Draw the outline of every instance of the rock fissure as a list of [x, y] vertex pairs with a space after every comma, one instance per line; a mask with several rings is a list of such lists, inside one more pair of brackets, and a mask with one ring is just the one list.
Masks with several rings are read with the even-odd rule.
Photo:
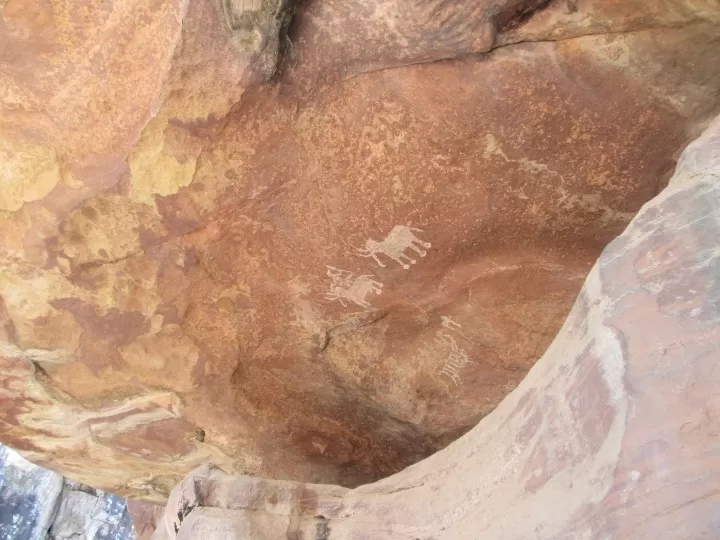
[[352, 73], [345, 76], [345, 81], [373, 73], [418, 65], [422, 65], [455, 60], [471, 57], [482, 57], [503, 49], [511, 48], [525, 44], [554, 44], [595, 37], [612, 36], [624, 36], [647, 32], [665, 30], [682, 29], [692, 25], [705, 26], [710, 23], [702, 19], [692, 24], [684, 24], [633, 29], [629, 30], [608, 30], [555, 38], [550, 37], [542, 38], [525, 38], [491, 45], [487, 50], [470, 52], [465, 53], [461, 56], [446, 56], [429, 59], [391, 65]]

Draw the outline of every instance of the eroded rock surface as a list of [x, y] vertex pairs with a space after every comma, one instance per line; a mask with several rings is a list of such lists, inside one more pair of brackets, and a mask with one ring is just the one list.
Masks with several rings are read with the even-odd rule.
[[0, 438], [34, 461], [97, 487], [160, 502], [186, 473], [204, 462], [232, 472], [351, 486], [385, 477], [438, 450], [477, 423], [517, 384], [554, 338], [599, 252], [664, 185], [680, 150], [719, 109], [720, 10], [713, 0], [646, 2], [475, 0], [466, 2], [314, 1], [300, 3], [288, 27], [289, 3], [193, 0], [120, 0], [91, 7], [83, 0], [5, 0], [0, 8]]
[[161, 506], [134, 500], [127, 500], [128, 513], [130, 514], [137, 540], [150, 540], [156, 529], [162, 517], [164, 508]]
[[51, 471], [31, 464], [9, 448], [0, 445], [0, 538], [4, 540], [133, 540], [137, 537], [124, 499], [69, 480]]
[[608, 246], [588, 276], [570, 316], [553, 343], [519, 386], [469, 433], [431, 457], [387, 479], [352, 490], [336, 486], [304, 484], [230, 475], [209, 467], [198, 468], [174, 489], [154, 539], [297, 538], [349, 540], [495, 538], [511, 539], [714, 538], [720, 536], [720, 445], [720, 256], [716, 243], [720, 235], [720, 118], [684, 152], [669, 187], [642, 209], [624, 233]]

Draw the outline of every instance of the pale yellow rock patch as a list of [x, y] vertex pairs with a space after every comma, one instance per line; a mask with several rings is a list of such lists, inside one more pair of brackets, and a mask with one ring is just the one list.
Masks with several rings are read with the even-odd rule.
[[140, 139], [130, 155], [128, 161], [132, 176], [130, 195], [136, 201], [154, 205], [153, 195], [167, 196], [177, 193], [181, 188], [189, 185], [192, 181], [196, 166], [196, 159], [188, 159], [184, 164], [164, 152], [164, 130], [167, 125], [165, 120], [157, 118], [150, 122], [143, 132]]
[[25, 203], [42, 199], [54, 188], [61, 179], [60, 169], [58, 165], [56, 153], [53, 149], [38, 145], [15, 142], [11, 145], [9, 141], [0, 139], [0, 210], [9, 211], [18, 211]]
[[193, 340], [186, 336], [178, 325], [170, 324], [164, 327], [156, 334], [143, 337], [120, 349], [120, 354], [127, 363], [134, 374], [147, 384], [167, 385], [166, 369], [171, 369], [173, 373], [173, 389], [180, 391], [188, 391], [192, 389], [192, 378], [191, 373], [199, 358], [198, 349]]
[[141, 244], [139, 233], [141, 226], [150, 229], [158, 229], [159, 219], [155, 206], [129, 204], [123, 196], [103, 194], [86, 201], [82, 207], [74, 211], [66, 221], [65, 229], [61, 237], [61, 243], [64, 254], [76, 265], [95, 262], [116, 261], [140, 250]]
[[78, 346], [82, 330], [71, 314], [63, 310], [58, 310], [50, 305], [49, 300], [63, 297], [69, 294], [72, 288], [62, 276], [55, 272], [41, 272], [28, 268], [23, 271], [21, 265], [14, 265], [15, 272], [0, 272], [0, 292], [7, 311], [13, 321], [17, 338], [17, 345], [24, 349], [37, 349], [58, 350], [68, 354], [74, 353]]

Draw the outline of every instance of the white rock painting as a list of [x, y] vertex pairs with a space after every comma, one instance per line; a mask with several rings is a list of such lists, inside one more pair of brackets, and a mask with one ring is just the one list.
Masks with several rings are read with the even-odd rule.
[[358, 249], [360, 256], [365, 257], [371, 257], [382, 267], [386, 266], [377, 255], [381, 254], [395, 261], [405, 269], [409, 269], [411, 264], [415, 264], [417, 261], [405, 253], [410, 250], [420, 257], [424, 257], [427, 253], [424, 248], [430, 248], [432, 244], [419, 239], [414, 233], [423, 231], [420, 229], [404, 226], [395, 226], [385, 238], [381, 242], [371, 239], [367, 240], [364, 248]]
[[462, 328], [461, 325], [455, 322], [448, 316], [440, 316], [442, 326], [448, 329], [460, 332]]
[[456, 341], [456, 335], [468, 341], [468, 338], [463, 334], [461, 325], [453, 320], [450, 316], [442, 315], [440, 317], [441, 324], [444, 329], [439, 331], [437, 341], [447, 348], [447, 355], [439, 372], [440, 376], [447, 377], [456, 387], [461, 381], [461, 372], [466, 365], [472, 362], [469, 358], [466, 352]]
[[371, 275], [363, 275], [357, 276], [352, 272], [336, 268], [331, 266], [327, 266], [327, 275], [331, 281], [328, 294], [326, 292], [325, 298], [332, 301], [338, 300], [343, 307], [347, 307], [347, 301], [351, 302], [361, 307], [366, 308], [370, 307], [370, 303], [366, 300], [367, 296], [373, 293], [380, 294], [382, 291], [383, 283], [376, 281]]
[[457, 343], [454, 337], [446, 333], [442, 333], [440, 339], [442, 342], [448, 345], [448, 354], [443, 365], [439, 371], [440, 375], [448, 378], [457, 386], [461, 381], [461, 371], [467, 364], [471, 362], [467, 354]]

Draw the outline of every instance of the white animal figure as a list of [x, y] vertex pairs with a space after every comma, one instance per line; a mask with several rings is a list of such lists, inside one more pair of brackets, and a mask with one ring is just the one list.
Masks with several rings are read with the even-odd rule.
[[406, 250], [411, 249], [421, 257], [425, 256], [427, 252], [423, 248], [430, 248], [431, 244], [422, 240], [415, 236], [414, 232], [423, 232], [419, 229], [403, 226], [395, 226], [383, 241], [378, 242], [372, 239], [367, 240], [364, 248], [358, 250], [361, 256], [366, 257], [373, 257], [376, 262], [382, 267], [387, 266], [378, 258], [378, 254], [382, 254], [394, 260], [405, 269], [409, 269], [411, 264], [416, 264], [416, 260], [405, 254]]
[[330, 291], [326, 293], [325, 298], [332, 301], [339, 300], [343, 307], [347, 307], [346, 300], [350, 301], [364, 308], [370, 307], [369, 303], [366, 299], [367, 295], [373, 293], [380, 294], [382, 291], [383, 284], [375, 280], [369, 275], [362, 275], [357, 277], [351, 272], [328, 266], [327, 275], [331, 278]]
[[452, 337], [444, 333], [441, 340], [448, 342], [450, 345], [451, 350], [443, 366], [440, 370], [439, 373], [450, 378], [456, 386], [460, 383], [460, 372], [470, 361], [466, 352], [460, 348]]

